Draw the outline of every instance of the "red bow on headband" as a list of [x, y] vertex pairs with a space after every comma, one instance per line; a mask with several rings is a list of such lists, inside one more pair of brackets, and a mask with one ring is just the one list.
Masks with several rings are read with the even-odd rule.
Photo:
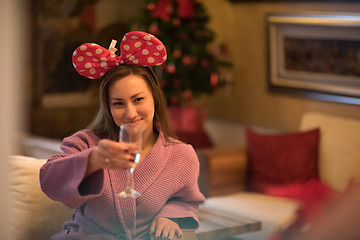
[[133, 31], [126, 34], [121, 41], [120, 49], [121, 53], [120, 56], [114, 55], [117, 50], [115, 47], [117, 41], [113, 40], [108, 50], [94, 43], [86, 43], [79, 46], [74, 52], [72, 58], [73, 65], [78, 73], [88, 78], [93, 79], [99, 78], [115, 66], [121, 64], [130, 65], [153, 66], [162, 64], [167, 58], [165, 47], [161, 41], [151, 34], [139, 31]]

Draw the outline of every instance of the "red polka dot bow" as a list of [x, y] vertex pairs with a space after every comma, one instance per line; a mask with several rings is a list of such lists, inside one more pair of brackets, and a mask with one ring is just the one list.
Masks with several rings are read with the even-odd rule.
[[121, 53], [119, 57], [114, 53], [118, 50], [115, 48], [116, 42], [114, 39], [111, 43], [109, 49], [106, 49], [94, 43], [86, 43], [79, 46], [74, 52], [72, 58], [73, 65], [78, 73], [88, 78], [93, 79], [99, 78], [115, 66], [120, 64], [148, 66], [161, 65], [167, 58], [165, 47], [161, 41], [151, 34], [139, 31], [133, 31], [126, 34], [121, 41], [120, 48]]

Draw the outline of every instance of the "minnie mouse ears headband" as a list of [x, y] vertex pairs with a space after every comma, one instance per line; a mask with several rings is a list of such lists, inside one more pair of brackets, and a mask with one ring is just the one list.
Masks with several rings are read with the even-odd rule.
[[96, 79], [102, 77], [103, 75], [114, 67], [120, 64], [131, 65], [150, 66], [161, 65], [167, 58], [165, 47], [161, 41], [151, 34], [139, 31], [133, 31], [126, 34], [123, 38], [120, 45], [120, 56], [115, 55], [116, 50], [115, 46], [117, 41], [113, 39], [108, 50], [94, 43], [86, 43], [81, 45], [73, 52], [72, 61], [77, 72], [81, 75], [91, 79]]

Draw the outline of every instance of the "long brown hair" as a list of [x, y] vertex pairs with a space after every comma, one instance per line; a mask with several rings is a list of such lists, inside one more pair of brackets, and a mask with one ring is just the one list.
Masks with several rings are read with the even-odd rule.
[[95, 134], [101, 138], [106, 138], [118, 141], [118, 136], [119, 128], [114, 121], [110, 112], [109, 99], [109, 88], [114, 81], [132, 75], [136, 75], [142, 77], [146, 82], [151, 92], [154, 99], [155, 109], [153, 124], [154, 131], [157, 131], [156, 124], [159, 124], [162, 131], [167, 142], [170, 142], [169, 136], [170, 137], [177, 139], [177, 138], [170, 128], [169, 125], [167, 114], [166, 102], [158, 80], [151, 69], [152, 68], [134, 65], [119, 65], [110, 70], [104, 77], [101, 83], [99, 92], [100, 96], [100, 106], [96, 117], [88, 127], [88, 129], [92, 130]]

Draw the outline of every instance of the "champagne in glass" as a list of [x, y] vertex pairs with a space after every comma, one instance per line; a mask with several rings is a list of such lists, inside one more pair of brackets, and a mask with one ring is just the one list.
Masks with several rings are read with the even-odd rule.
[[119, 141], [127, 142], [133, 144], [134, 147], [135, 145], [135, 150], [131, 153], [134, 157], [134, 161], [131, 168], [127, 169], [127, 183], [126, 187], [123, 191], [118, 194], [121, 197], [129, 197], [136, 198], [142, 195], [134, 189], [133, 182], [133, 176], [134, 168], [139, 161], [140, 161], [140, 157], [142, 146], [142, 133], [141, 126], [140, 124], [134, 125], [129, 125], [125, 124], [120, 126], [119, 137]]

